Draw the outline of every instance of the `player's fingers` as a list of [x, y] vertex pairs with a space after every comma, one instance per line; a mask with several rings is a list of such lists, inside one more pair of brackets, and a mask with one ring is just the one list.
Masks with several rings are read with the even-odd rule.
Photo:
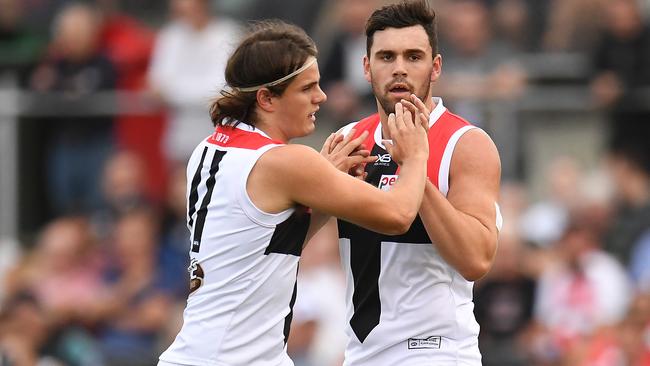
[[355, 156], [357, 155], [366, 157], [370, 156], [370, 151], [366, 149], [358, 149], [354, 151], [349, 155], [351, 156]]
[[404, 107], [409, 111], [410, 111], [412, 115], [417, 115], [418, 112], [420, 112], [417, 107], [416, 105], [411, 102], [404, 99], [402, 99], [401, 102]]
[[331, 133], [327, 138], [324, 143], [321, 149], [321, 154], [328, 154], [331, 152], [331, 148], [332, 142], [334, 139], [335, 133]]
[[345, 139], [352, 136], [355, 132], [355, 130], [351, 130], [349, 135], [345, 136], [342, 133], [338, 132], [335, 135], [330, 152], [331, 153], [335, 153], [341, 150], [345, 145]]
[[350, 164], [350, 166], [355, 166], [360, 164], [371, 163], [375, 161], [376, 161], [377, 157], [375, 156], [351, 156], [347, 159]]
[[413, 103], [417, 107], [419, 111], [427, 116], [429, 116], [431, 112], [422, 100], [419, 99], [415, 94], [411, 94], [410, 98]]
[[367, 174], [365, 171], [365, 166], [361, 164], [354, 166], [349, 172], [349, 174], [356, 178], [363, 180], [364, 178]]
[[389, 136], [393, 136], [397, 133], [396, 120], [396, 116], [394, 113], [390, 113], [388, 117], [387, 123], [387, 127], [389, 135]]
[[395, 106], [395, 124], [397, 128], [397, 129], [401, 129], [406, 128], [406, 125], [404, 119], [404, 115], [405, 113], [404, 108], [402, 104], [398, 102]]
[[395, 148], [392, 141], [390, 140], [382, 140], [382, 142], [387, 152], [392, 156], [394, 156], [394, 152], [393, 154]]
[[396, 106], [396, 114], [398, 113], [397, 111], [400, 110], [399, 114], [401, 114], [401, 116], [402, 122], [405, 128], [412, 128], [413, 126], [413, 119], [410, 111], [404, 107], [400, 102]]
[[425, 130], [428, 130], [429, 128], [429, 119], [426, 115], [422, 113], [418, 113], [418, 120], [419, 122]]
[[[355, 130], [351, 130], [350, 133], [345, 136], [344, 137], [338, 144], [334, 149], [333, 152], [336, 153], [343, 150], [344, 148], [345, 150], [350, 143], [350, 141], [354, 139], [353, 138], [355, 134]], [[349, 154], [349, 152], [345, 154], [345, 155]], [[364, 133], [366, 132], [365, 130]]]
[[350, 141], [342, 148], [341, 152], [346, 155], [350, 155], [353, 151], [357, 150], [366, 139], [368, 137], [369, 133], [368, 131], [364, 131], [361, 135], [354, 139]]

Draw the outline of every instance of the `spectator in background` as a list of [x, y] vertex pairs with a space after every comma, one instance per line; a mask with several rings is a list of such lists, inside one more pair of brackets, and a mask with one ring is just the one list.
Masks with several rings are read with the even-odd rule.
[[486, 126], [486, 112], [479, 102], [492, 99], [511, 99], [517, 97], [523, 90], [525, 83], [525, 75], [520, 67], [511, 63], [516, 53], [513, 49], [502, 43], [493, 41], [491, 26], [488, 9], [482, 2], [475, 0], [461, 0], [451, 4], [449, 11], [454, 15], [442, 22], [442, 33], [448, 41], [445, 51], [445, 72], [441, 78], [437, 90], [456, 106], [457, 113], [465, 118], [476, 121], [478, 125]]
[[16, 365], [31, 365], [36, 363], [21, 363], [18, 359], [60, 360], [62, 365], [79, 366], [89, 366], [102, 365], [102, 358], [98, 346], [85, 329], [85, 313], [102, 289], [100, 278], [100, 262], [96, 252], [86, 220], [79, 217], [62, 217], [48, 224], [42, 233], [33, 252], [19, 261], [8, 275], [4, 285], [9, 293], [7, 303], [2, 308], [5, 316], [0, 315], [0, 348], [5, 345], [9, 358], [16, 358]]
[[[45, 168], [47, 175], [46, 189], [55, 213], [63, 213], [75, 211], [86, 211], [96, 208], [100, 203], [99, 178], [103, 164], [112, 148], [112, 117], [89, 116], [79, 117], [67, 116], [48, 118], [40, 130], [48, 147]], [[101, 23], [96, 10], [90, 6], [79, 3], [71, 3], [58, 14], [54, 24], [54, 36], [49, 57], [37, 68], [31, 78], [30, 87], [37, 92], [55, 92], [70, 100], [83, 100], [101, 91], [114, 89], [116, 80], [114, 66], [102, 53], [98, 46]]]
[[524, 351], [521, 337], [529, 325], [532, 319], [535, 288], [535, 280], [529, 277], [524, 266], [531, 260], [525, 257], [529, 254], [523, 246], [521, 239], [513, 226], [507, 226], [500, 232], [498, 253], [495, 259], [494, 266], [486, 277], [478, 282], [475, 288], [475, 312], [477, 321], [481, 326], [479, 337], [480, 347], [483, 357], [482, 361], [484, 366], [528, 366], [529, 362]]
[[26, 25], [31, 29], [32, 29], [40, 35], [45, 35], [51, 31], [51, 27], [54, 15], [58, 14], [66, 5], [76, 1], [74, 0], [20, 0], [20, 3], [23, 5], [26, 12], [29, 16], [25, 18]]
[[492, 26], [488, 9], [483, 2], [476, 0], [460, 0], [449, 4], [446, 10], [450, 16], [441, 19], [441, 33], [449, 42], [443, 47], [444, 61], [444, 70], [439, 81], [434, 86], [434, 95], [441, 95], [457, 114], [488, 131], [500, 151], [503, 176], [505, 180], [516, 178], [518, 174], [519, 131], [513, 103], [522, 95], [526, 84], [526, 75], [524, 69], [513, 61], [517, 53], [513, 48], [502, 42], [495, 41], [492, 36]]
[[607, 4], [612, 0], [551, 0], [547, 6], [548, 10], [546, 26], [542, 40], [542, 46], [544, 50], [552, 52], [588, 52], [592, 50], [597, 40], [597, 33], [602, 20], [606, 13]]
[[25, 26], [24, 21], [24, 4], [18, 0], [0, 0], [0, 88], [5, 82], [5, 78], [12, 78], [8, 82], [21, 84], [29, 70], [43, 54], [45, 44], [40, 38]]
[[323, 106], [331, 113], [331, 119], [337, 121], [351, 121], [371, 112], [375, 104], [371, 88], [364, 76], [362, 60], [365, 53], [366, 41], [364, 33], [366, 20], [378, 5], [378, 0], [339, 0], [336, 5], [336, 14], [335, 21], [338, 26], [331, 48], [323, 62], [323, 67], [321, 83], [328, 96], [328, 103]]
[[590, 366], [599, 365], [608, 366], [613, 365], [646, 366], [650, 365], [650, 297], [646, 295], [639, 295], [634, 299], [626, 316], [621, 322], [613, 326], [601, 328], [591, 337], [585, 339], [569, 351], [566, 364], [574, 366]]
[[580, 216], [576, 216], [571, 221], [564, 235], [555, 247], [557, 257], [554, 262], [548, 265], [539, 278], [535, 304], [535, 318], [539, 326], [535, 334], [535, 345], [534, 356], [538, 361], [557, 362], [566, 357], [570, 350], [580, 344], [583, 338], [588, 336], [600, 327], [614, 325], [623, 319], [626, 313], [632, 294], [624, 268], [616, 259], [599, 248], [599, 242], [593, 227]]
[[[614, 182], [613, 186], [615, 190], [617, 207], [609, 230], [606, 237], [605, 249], [613, 255], [626, 266], [632, 266], [637, 281], [641, 275], [646, 272], [648, 258], [635, 257], [631, 254], [637, 250], [636, 254], [641, 255], [648, 252], [648, 243], [647, 236], [650, 231], [650, 149], [648, 145], [647, 132], [637, 129], [631, 129], [622, 134], [612, 136], [611, 152], [608, 161], [609, 172]], [[639, 121], [641, 125], [648, 121]]]
[[102, 243], [109, 239], [115, 222], [124, 214], [134, 209], [148, 207], [150, 203], [147, 197], [145, 183], [146, 179], [143, 160], [137, 155], [127, 151], [118, 151], [109, 156], [104, 166], [100, 184], [102, 195], [101, 206], [93, 212], [91, 217], [94, 231]]
[[[187, 180], [185, 167], [179, 165], [172, 169], [169, 179], [170, 183], [164, 212], [161, 236], [160, 261], [160, 268], [167, 284], [173, 291], [176, 298], [184, 303], [189, 293], [187, 268], [191, 265], [187, 252], [190, 244], [186, 219], [187, 211], [187, 199], [186, 194]], [[183, 313], [180, 308], [178, 314]]]
[[531, 24], [533, 20], [529, 3], [525, 0], [497, 0], [491, 9], [493, 14], [495, 39], [502, 41], [515, 50], [520, 51], [531, 51], [536, 47], [535, 30]]
[[[101, 47], [106, 50], [107, 55], [115, 65], [117, 74], [116, 87], [119, 91], [134, 93], [143, 92], [147, 86], [147, 73], [155, 39], [154, 32], [133, 16], [122, 12], [123, 0], [95, 0], [102, 14], [102, 28], [100, 38]], [[147, 197], [157, 202], [163, 199], [166, 187], [166, 166], [161, 147], [162, 135], [164, 131], [164, 116], [160, 106], [143, 103], [141, 99], [130, 97], [119, 99], [119, 114], [115, 121], [115, 132], [117, 147], [133, 152], [142, 159]], [[135, 113], [126, 112], [135, 109]]]
[[[316, 21], [319, 16], [324, 4], [328, 1], [322, 0], [235, 0], [239, 2], [248, 2], [247, 10], [243, 19], [272, 19], [276, 18], [297, 25], [305, 30], [308, 34], [312, 33], [312, 26]], [[349, 2], [351, 3], [355, 0]]]
[[545, 171], [546, 190], [543, 199], [528, 206], [518, 219], [524, 240], [539, 247], [548, 248], [561, 238], [568, 224], [570, 212], [575, 208], [582, 197], [579, 193], [581, 172], [576, 160], [567, 156], [562, 156], [551, 161]]
[[644, 108], [648, 117], [647, 99], [643, 99], [634, 94], [641, 88], [650, 86], [650, 27], [644, 23], [642, 15], [635, 0], [608, 0], [605, 5], [605, 22], [600, 41], [596, 48], [594, 59], [595, 74], [591, 85], [591, 89], [597, 105], [604, 107], [612, 107], [623, 110], [618, 113]]
[[240, 38], [240, 30], [234, 22], [224, 17], [214, 18], [211, 13], [209, 0], [170, 0], [172, 21], [161, 30], [155, 45], [149, 73], [150, 86], [170, 107], [168, 123], [164, 136], [164, 149], [167, 159], [174, 163], [185, 163], [198, 142], [208, 136], [213, 130], [208, 112], [208, 105], [211, 97], [225, 85], [224, 72], [227, 60]]
[[104, 274], [106, 289], [97, 295], [84, 313], [87, 322], [96, 324], [98, 340], [108, 365], [125, 366], [155, 364], [155, 359], [158, 353], [157, 345], [158, 337], [166, 325], [171, 307], [171, 299], [167, 286], [160, 275], [157, 263], [158, 226], [151, 212], [145, 209], [136, 209], [122, 215], [115, 226], [114, 237], [111, 248], [112, 260]]
[[88, 305], [92, 303], [96, 295], [101, 289], [100, 272], [101, 266], [87, 220], [80, 217], [64, 217], [55, 220], [46, 226], [40, 237], [32, 257], [28, 259], [16, 268], [12, 281], [17, 282], [12, 286], [17, 290], [27, 289], [32, 292], [45, 311], [49, 313], [59, 326], [65, 326], [69, 322], [77, 321]]
[[64, 366], [62, 358], [45, 350], [52, 336], [52, 331], [47, 320], [47, 316], [34, 297], [28, 294], [18, 294], [5, 303], [0, 314], [0, 364], [14, 366], [41, 365]]

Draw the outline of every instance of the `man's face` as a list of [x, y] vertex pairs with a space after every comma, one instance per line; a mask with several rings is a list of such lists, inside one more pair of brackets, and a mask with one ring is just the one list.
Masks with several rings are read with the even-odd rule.
[[287, 141], [294, 138], [308, 135], [314, 131], [316, 118], [315, 114], [318, 110], [320, 104], [324, 102], [327, 98], [325, 94], [321, 89], [319, 84], [320, 76], [317, 62], [298, 75], [295, 78], [287, 87], [281, 97], [276, 97], [276, 110], [284, 120], [282, 124], [283, 134]]
[[410, 94], [414, 93], [423, 101], [429, 97], [430, 83], [438, 78], [441, 66], [441, 60], [439, 54], [434, 58], [427, 34], [421, 25], [402, 28], [389, 28], [375, 33], [369, 57], [364, 57], [364, 71], [366, 79], [371, 83], [375, 96], [383, 110], [387, 113], [394, 113], [396, 103], [403, 99], [409, 100]]

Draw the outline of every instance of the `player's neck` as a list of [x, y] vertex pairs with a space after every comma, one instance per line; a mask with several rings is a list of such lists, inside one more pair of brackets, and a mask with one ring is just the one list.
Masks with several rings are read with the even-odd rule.
[[285, 135], [281, 128], [277, 124], [271, 123], [261, 118], [260, 117], [260, 121], [254, 127], [266, 134], [270, 138], [276, 141], [280, 141], [284, 143], [289, 143], [290, 137]]

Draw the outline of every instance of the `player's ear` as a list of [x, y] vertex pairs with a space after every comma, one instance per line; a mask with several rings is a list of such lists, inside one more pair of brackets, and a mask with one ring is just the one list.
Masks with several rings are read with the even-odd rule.
[[371, 78], [370, 69], [369, 59], [367, 55], [366, 54], [363, 58], [363, 62], [364, 74], [365, 79], [370, 83], [371, 82]]
[[268, 88], [262, 88], [257, 91], [256, 97], [258, 106], [263, 110], [269, 112], [274, 111], [273, 99], [273, 95]]
[[442, 57], [439, 53], [434, 57], [433, 61], [433, 65], [430, 82], [434, 82], [437, 81], [440, 76], [442, 69]]

